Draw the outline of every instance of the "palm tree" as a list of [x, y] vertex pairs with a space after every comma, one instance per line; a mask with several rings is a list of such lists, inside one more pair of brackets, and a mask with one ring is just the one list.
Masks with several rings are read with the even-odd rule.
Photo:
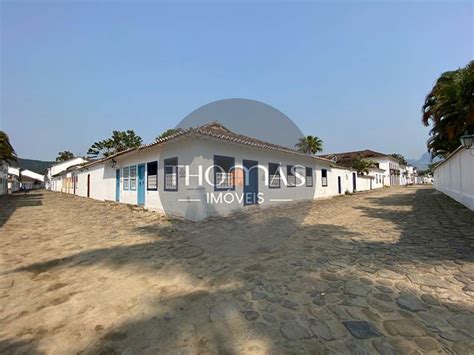
[[56, 156], [56, 161], [59, 162], [67, 161], [68, 160], [74, 158], [74, 154], [72, 152], [68, 151], [61, 151], [63, 152], [59, 152], [57, 158]]
[[295, 146], [300, 152], [313, 155], [319, 152], [322, 152], [323, 148], [323, 141], [319, 138], [315, 136], [308, 135], [308, 136], [300, 138], [298, 143]]
[[433, 157], [438, 156], [445, 156], [454, 150], [460, 145], [459, 138], [466, 132], [470, 131], [474, 132], [474, 61], [471, 61], [466, 67], [453, 71], [449, 71], [442, 74], [438, 79], [430, 92], [426, 97], [423, 107], [422, 123], [426, 126], [432, 125], [430, 132], [430, 137], [427, 143], [428, 149]]
[[377, 167], [376, 163], [374, 161], [367, 159], [357, 158], [353, 160], [352, 164], [352, 168], [356, 170], [359, 175], [363, 175], [364, 173], [368, 174], [370, 168], [374, 168]]
[[11, 144], [8, 136], [5, 132], [1, 131], [0, 132], [0, 162], [4, 162], [8, 163], [10, 162], [17, 161], [16, 153]]

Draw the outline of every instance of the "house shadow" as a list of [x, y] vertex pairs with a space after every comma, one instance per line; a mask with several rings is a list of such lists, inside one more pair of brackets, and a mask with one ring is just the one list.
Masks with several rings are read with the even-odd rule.
[[386, 252], [387, 261], [400, 259], [410, 261], [416, 261], [433, 264], [441, 261], [454, 260], [470, 262], [474, 261], [474, 212], [443, 194], [433, 189], [414, 189], [411, 194], [391, 195], [381, 198], [367, 198], [375, 207], [359, 206], [353, 208], [362, 212], [362, 216], [391, 223], [399, 233], [399, 238], [394, 242], [377, 242], [360, 240], [361, 245], [374, 251]]
[[[179, 271], [196, 284], [192, 287], [147, 298], [146, 315], [131, 317], [112, 327], [93, 324], [97, 336], [82, 353], [116, 354], [121, 353], [174, 353], [183, 351], [209, 353], [229, 353], [256, 352], [279, 353], [315, 351], [337, 353], [341, 350], [309, 333], [304, 341], [295, 341], [284, 336], [281, 329], [283, 322], [293, 324], [289, 309], [281, 305], [295, 294], [309, 295], [326, 293], [339, 295], [316, 306], [311, 300], [298, 306], [298, 323], [308, 328], [311, 323], [323, 319], [339, 322], [356, 319], [369, 321], [376, 326], [382, 340], [392, 347], [382, 326], [383, 320], [365, 309], [380, 307], [398, 312], [394, 294], [401, 292], [397, 284], [368, 284], [367, 280], [357, 275], [358, 270], [370, 265], [377, 271], [403, 266], [403, 261], [415, 261], [422, 265], [448, 260], [471, 260], [472, 246], [473, 214], [444, 196], [426, 188], [407, 196], [392, 195], [370, 199], [370, 206], [353, 206], [366, 217], [390, 222], [400, 233], [396, 242], [374, 242], [364, 238], [364, 233], [333, 224], [325, 224], [323, 219], [307, 218], [309, 214], [300, 212], [310, 208], [311, 204], [296, 205], [291, 209], [281, 205], [269, 211], [256, 209], [228, 217], [219, 217], [196, 223], [170, 219], [165, 223], [151, 223], [144, 226], [131, 227], [130, 232], [149, 237], [148, 242], [86, 250], [63, 257], [30, 264], [6, 272], [29, 272], [34, 277], [43, 273], [100, 266], [112, 269], [130, 267], [131, 272], [145, 275], [166, 269]], [[460, 305], [438, 300], [436, 305], [427, 303], [417, 291], [406, 290], [423, 304], [424, 309], [416, 315], [430, 337], [435, 335], [431, 318], [438, 317], [440, 310], [459, 309]], [[384, 292], [390, 300], [386, 306], [378, 301], [369, 305], [361, 298], [344, 295], [348, 283], [354, 290], [367, 290], [372, 294]], [[15, 353], [29, 346], [33, 353], [41, 337], [26, 344], [19, 340], [4, 340], [0, 352]], [[254, 291], [267, 293], [276, 299], [275, 303], [255, 299]], [[352, 336], [346, 332], [342, 337], [348, 348], [355, 347]], [[258, 307], [264, 301], [276, 309], [271, 313]], [[274, 319], [276, 311], [289, 318]], [[473, 311], [469, 304], [461, 310], [468, 313]], [[414, 316], [406, 312], [401, 315], [409, 319]], [[345, 306], [352, 307], [352, 313], [347, 313]], [[361, 311], [353, 311], [354, 303]]]
[[30, 207], [41, 206], [42, 202], [41, 191], [36, 190], [33, 192], [23, 193], [21, 192], [5, 195], [0, 196], [0, 229], [5, 224], [16, 210], [20, 208], [26, 207]]

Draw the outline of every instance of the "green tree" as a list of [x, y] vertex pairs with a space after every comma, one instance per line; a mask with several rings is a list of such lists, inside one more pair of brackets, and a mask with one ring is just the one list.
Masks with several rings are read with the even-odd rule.
[[396, 153], [391, 154], [391, 156], [395, 158], [399, 161], [400, 166], [401, 165], [406, 165], [404, 166], [408, 165], [408, 164], [404, 156], [400, 154]]
[[133, 130], [121, 131], [116, 131], [114, 130], [111, 137], [107, 139], [93, 143], [86, 154], [91, 158], [107, 157], [119, 152], [129, 149], [137, 148], [142, 145], [142, 138], [137, 135]]
[[70, 159], [74, 158], [74, 154], [72, 152], [68, 151], [61, 151], [63, 152], [59, 152], [57, 157], [56, 158], [56, 162], [61, 162], [66, 161]]
[[295, 146], [300, 152], [313, 155], [323, 150], [323, 141], [319, 138], [315, 136], [308, 135], [299, 139], [298, 143]]
[[433, 125], [430, 131], [430, 137], [427, 143], [428, 150], [433, 157], [443, 157], [453, 151], [460, 145], [459, 138], [466, 132], [474, 133], [474, 61], [471, 61], [467, 66], [454, 71], [449, 71], [442, 74], [437, 80], [431, 91], [427, 94], [422, 110], [423, 114], [422, 121], [425, 126]]
[[183, 132], [183, 129], [179, 128], [170, 128], [172, 129], [168, 129], [161, 134], [161, 135], [156, 137], [155, 140], [158, 140], [175, 134]]
[[352, 163], [352, 168], [356, 170], [359, 175], [363, 175], [364, 173], [368, 174], [370, 168], [374, 168], [378, 166], [377, 165], [374, 161], [368, 159], [364, 159], [359, 157], [359, 158], [354, 159]]
[[17, 161], [16, 153], [11, 144], [8, 136], [5, 132], [1, 131], [0, 132], [0, 162], [5, 162], [7, 163]]

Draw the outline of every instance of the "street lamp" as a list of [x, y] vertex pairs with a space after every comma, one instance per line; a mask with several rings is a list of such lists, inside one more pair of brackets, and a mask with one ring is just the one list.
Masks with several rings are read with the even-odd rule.
[[460, 137], [460, 140], [462, 145], [465, 149], [469, 149], [472, 147], [474, 140], [474, 134], [464, 134], [464, 135]]

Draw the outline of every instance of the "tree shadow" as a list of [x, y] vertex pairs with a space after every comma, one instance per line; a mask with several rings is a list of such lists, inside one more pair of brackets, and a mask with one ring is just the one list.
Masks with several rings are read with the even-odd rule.
[[392, 195], [381, 198], [370, 198], [371, 203], [377, 207], [358, 206], [354, 208], [362, 212], [361, 216], [389, 222], [399, 231], [399, 238], [394, 242], [373, 242], [360, 240], [361, 244], [375, 251], [387, 252], [387, 261], [401, 259], [410, 261], [417, 260], [421, 262], [432, 263], [448, 260], [454, 260], [472, 262], [474, 258], [474, 213], [455, 201], [433, 189], [416, 189], [411, 194]]
[[0, 340], [0, 354], [34, 354], [41, 355], [45, 353], [38, 350], [36, 346], [35, 341], [26, 341], [17, 339], [13, 339], [7, 338], [9, 339]]

